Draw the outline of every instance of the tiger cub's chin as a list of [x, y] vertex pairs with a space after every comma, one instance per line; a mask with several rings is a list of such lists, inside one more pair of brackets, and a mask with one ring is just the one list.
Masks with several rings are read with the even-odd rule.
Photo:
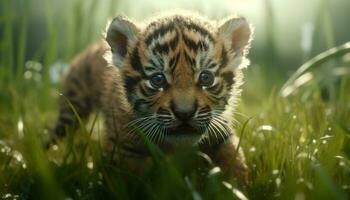
[[190, 146], [197, 146], [203, 136], [195, 134], [191, 134], [185, 135], [186, 134], [182, 134], [180, 135], [169, 135], [165, 136], [164, 140], [164, 144], [167, 144], [172, 146], [173, 147]]
[[[175, 146], [187, 145], [192, 146], [208, 140], [205, 149], [212, 158], [229, 176], [238, 178], [244, 183], [247, 179], [247, 169], [242, 151], [236, 152], [236, 138], [232, 129], [233, 115], [237, 101], [241, 91], [240, 87], [242, 83], [242, 69], [246, 67], [248, 63], [246, 58], [252, 37], [252, 27], [244, 18], [234, 16], [218, 21], [213, 21], [187, 13], [180, 13], [167, 16], [156, 17], [144, 23], [136, 23], [124, 16], [119, 16], [113, 19], [107, 26], [104, 42], [93, 45], [75, 58], [63, 82], [62, 90], [63, 96], [60, 102], [60, 112], [56, 126], [54, 130], [55, 138], [64, 136], [68, 126], [75, 128], [79, 125], [76, 114], [83, 120], [87, 120], [91, 112], [98, 110], [104, 114], [106, 128], [105, 147], [107, 152], [121, 152], [118, 156], [127, 159], [136, 152], [127, 153], [136, 144], [133, 140], [121, 141], [121, 138], [133, 138], [128, 136], [137, 134], [139, 130], [153, 143], [165, 143]], [[199, 134], [188, 131], [174, 131], [166, 127], [175, 127], [180, 124], [190, 124], [200, 130], [204, 130], [205, 134]], [[129, 147], [119, 151], [114, 151], [116, 145], [121, 145], [126, 143]], [[141, 160], [136, 166], [142, 166]], [[224, 140], [217, 140], [220, 136]]]

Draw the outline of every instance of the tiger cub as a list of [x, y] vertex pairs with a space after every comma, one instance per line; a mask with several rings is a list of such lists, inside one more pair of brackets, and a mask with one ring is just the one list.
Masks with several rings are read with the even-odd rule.
[[219, 22], [210, 21], [201, 17], [184, 14], [176, 14], [167, 16], [156, 17], [146, 23], [138, 24], [123, 16], [116, 17], [109, 24], [106, 31], [105, 41], [92, 45], [72, 61], [71, 66], [63, 82], [60, 111], [53, 137], [57, 139], [66, 135], [67, 127], [78, 128], [76, 113], [82, 120], [87, 119], [92, 111], [98, 110], [103, 113], [105, 120], [106, 135], [104, 141], [104, 146], [107, 152], [113, 155], [116, 160], [122, 160], [128, 164], [131, 170], [142, 170], [143, 161], [149, 160], [149, 155], [144, 142], [140, 142], [140, 137], [146, 138], [165, 152], [180, 150], [180, 146], [196, 146], [202, 151], [208, 154], [215, 163], [230, 177], [235, 178], [245, 184], [248, 179], [248, 171], [242, 151], [236, 152], [238, 140], [233, 129], [233, 115], [242, 82], [242, 68], [246, 67], [248, 63], [246, 58], [252, 37], [252, 27], [244, 18], [236, 17], [229, 17]]

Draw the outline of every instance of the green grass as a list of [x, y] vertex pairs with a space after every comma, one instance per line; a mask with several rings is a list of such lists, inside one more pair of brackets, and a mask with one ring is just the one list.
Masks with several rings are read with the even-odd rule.
[[[104, 156], [99, 140], [103, 133], [103, 124], [100, 116], [94, 115], [89, 122], [77, 133], [71, 134], [48, 152], [42, 148], [41, 141], [52, 127], [57, 115], [57, 102], [59, 86], [50, 79], [50, 70], [57, 61], [67, 62], [90, 42], [98, 38], [106, 17], [115, 12], [118, 4], [114, 0], [106, 13], [100, 14], [94, 8], [100, 5], [94, 0], [86, 1], [62, 1], [66, 9], [57, 17], [54, 1], [44, 1], [45, 13], [45, 31], [43, 40], [33, 52], [28, 45], [32, 39], [27, 31], [30, 25], [28, 21], [29, 2], [5, 0], [0, 3], [0, 130], [0, 198], [9, 199], [101, 199], [105, 198], [128, 199], [246, 199], [254, 199], [350, 199], [350, 63], [346, 58], [349, 51], [348, 45], [336, 47], [308, 61], [287, 80], [284, 74], [273, 71], [277, 65], [273, 57], [278, 56], [275, 42], [273, 4], [267, 0], [266, 8], [269, 32], [267, 47], [273, 49], [274, 54], [259, 63], [253, 60], [252, 65], [245, 71], [246, 77], [243, 95], [235, 118], [239, 121], [236, 125], [237, 134], [241, 135], [241, 146], [245, 153], [251, 176], [249, 185], [245, 188], [231, 180], [227, 180], [216, 167], [209, 162], [204, 155], [195, 153], [190, 149], [184, 149], [171, 156], [164, 155], [151, 145], [153, 163], [141, 177], [131, 174], [121, 166], [113, 165], [108, 157]], [[325, 22], [318, 18], [316, 30], [323, 30], [327, 36], [326, 47], [334, 47], [334, 35], [329, 14], [321, 15], [327, 12], [326, 1], [320, 1], [318, 15], [326, 18]], [[96, 20], [88, 24], [84, 19], [89, 16]], [[80, 32], [89, 33], [80, 37]], [[17, 15], [15, 11], [21, 11], [22, 15]], [[62, 26], [66, 28], [64, 32], [60, 30]]]

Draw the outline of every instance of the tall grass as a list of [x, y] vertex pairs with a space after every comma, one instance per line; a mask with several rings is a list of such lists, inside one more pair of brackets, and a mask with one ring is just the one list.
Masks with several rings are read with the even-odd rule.
[[[236, 118], [239, 122], [236, 126], [237, 134], [241, 136], [241, 145], [246, 155], [251, 174], [249, 186], [244, 187], [233, 180], [227, 180], [216, 166], [211, 163], [205, 155], [196, 153], [193, 149], [183, 149], [171, 156], [164, 155], [155, 147], [150, 144], [153, 162], [141, 177], [130, 173], [122, 166], [117, 166], [103, 155], [100, 142], [103, 132], [100, 116], [96, 115], [76, 133], [72, 133], [65, 139], [46, 152], [42, 147], [42, 138], [46, 137], [57, 115], [57, 98], [59, 87], [50, 76], [50, 71], [62, 63], [67, 63], [75, 54], [100, 37], [106, 19], [118, 9], [118, 2], [112, 0], [102, 9], [103, 4], [96, 0], [61, 0], [64, 10], [59, 10], [56, 1], [5, 0], [1, 2], [0, 34], [0, 197], [6, 199], [101, 199], [106, 198], [129, 199], [244, 199], [248, 198], [253, 199], [347, 199], [350, 195], [350, 146], [349, 142], [350, 130], [350, 86], [349, 63], [346, 59], [348, 45], [326, 51], [305, 63], [282, 89], [292, 87], [292, 91], [285, 95], [280, 95], [281, 85], [273, 85], [284, 76], [278, 73], [265, 73], [265, 69], [277, 64], [273, 60], [277, 53], [260, 63], [253, 63], [261, 69], [253, 67], [247, 70], [245, 90]], [[31, 10], [35, 10], [32, 3], [38, 3], [45, 8], [44, 33], [39, 33], [42, 41], [36, 50], [27, 44], [35, 37], [29, 33], [30, 25], [29, 16]], [[330, 16], [327, 9], [327, 1], [320, 1], [316, 29], [316, 33], [325, 30], [327, 37], [325, 46], [329, 48], [334, 46], [334, 35]], [[268, 40], [271, 48], [275, 49], [274, 30], [275, 15], [272, 1], [266, 1]]]

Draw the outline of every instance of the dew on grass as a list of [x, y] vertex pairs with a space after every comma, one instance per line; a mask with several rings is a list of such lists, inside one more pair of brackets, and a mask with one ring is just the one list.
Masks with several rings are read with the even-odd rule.
[[27, 61], [25, 64], [25, 70], [24, 75], [23, 75], [25, 79], [29, 80], [33, 80], [37, 82], [41, 81], [42, 77], [41, 72], [43, 68], [42, 64], [38, 62], [34, 61]]
[[248, 200], [248, 198], [239, 190], [235, 188], [233, 188], [232, 191], [238, 199], [243, 200]]
[[304, 178], [301, 177], [297, 179], [296, 182], [298, 184], [300, 184], [304, 182]]
[[6, 200], [7, 199], [11, 200], [15, 200], [19, 199], [19, 195], [16, 195], [9, 193], [5, 194], [0, 198]]
[[94, 166], [93, 160], [91, 156], [89, 156], [87, 160], [87, 168], [91, 170], [95, 167]]
[[195, 200], [202, 200], [202, 198], [198, 192], [194, 189], [192, 184], [189, 178], [187, 177], [189, 176], [185, 176], [184, 179], [187, 186], [192, 192], [192, 198]]
[[0, 146], [3, 146], [0, 148], [0, 152], [8, 156], [8, 154], [9, 156], [12, 150], [11, 149], [4, 141], [0, 140]]
[[219, 167], [215, 167], [213, 168], [208, 172], [208, 176], [213, 176], [221, 172], [221, 169]]
[[233, 194], [234, 194], [237, 199], [244, 200], [248, 200], [248, 198], [239, 190], [235, 188], [229, 183], [225, 181], [222, 182], [222, 183], [227, 189], [231, 190]]
[[341, 187], [345, 190], [349, 190], [350, 189], [350, 185], [344, 185]]
[[24, 136], [23, 130], [24, 126], [23, 120], [22, 117], [19, 117], [17, 124], [18, 136], [21, 140]]
[[305, 185], [306, 185], [306, 186], [309, 190], [313, 190], [314, 187], [312, 183], [308, 181], [307, 181]]
[[23, 162], [23, 157], [21, 153], [15, 150], [14, 150], [12, 155], [13, 155], [14, 158], [19, 162]]
[[306, 152], [302, 152], [298, 154], [297, 157], [298, 158], [308, 158], [308, 154]]
[[327, 135], [320, 137], [320, 140], [330, 140], [328, 139], [335, 137], [331, 135], [329, 135], [325, 134]]
[[93, 169], [94, 165], [95, 164], [91, 161], [90, 160], [87, 164], [87, 168], [91, 170]]
[[256, 130], [258, 132], [274, 132], [277, 130], [275, 128], [270, 125], [263, 125], [259, 126]]
[[53, 151], [58, 151], [59, 148], [58, 145], [54, 144], [56, 145], [54, 145], [51, 147]]
[[272, 171], [273, 176], [274, 175], [278, 175], [279, 174], [279, 170], [276, 169]]
[[256, 152], [256, 149], [253, 145], [249, 150], [250, 153], [252, 153]]
[[275, 179], [276, 187], [279, 188], [281, 184], [281, 178], [278, 177]]

